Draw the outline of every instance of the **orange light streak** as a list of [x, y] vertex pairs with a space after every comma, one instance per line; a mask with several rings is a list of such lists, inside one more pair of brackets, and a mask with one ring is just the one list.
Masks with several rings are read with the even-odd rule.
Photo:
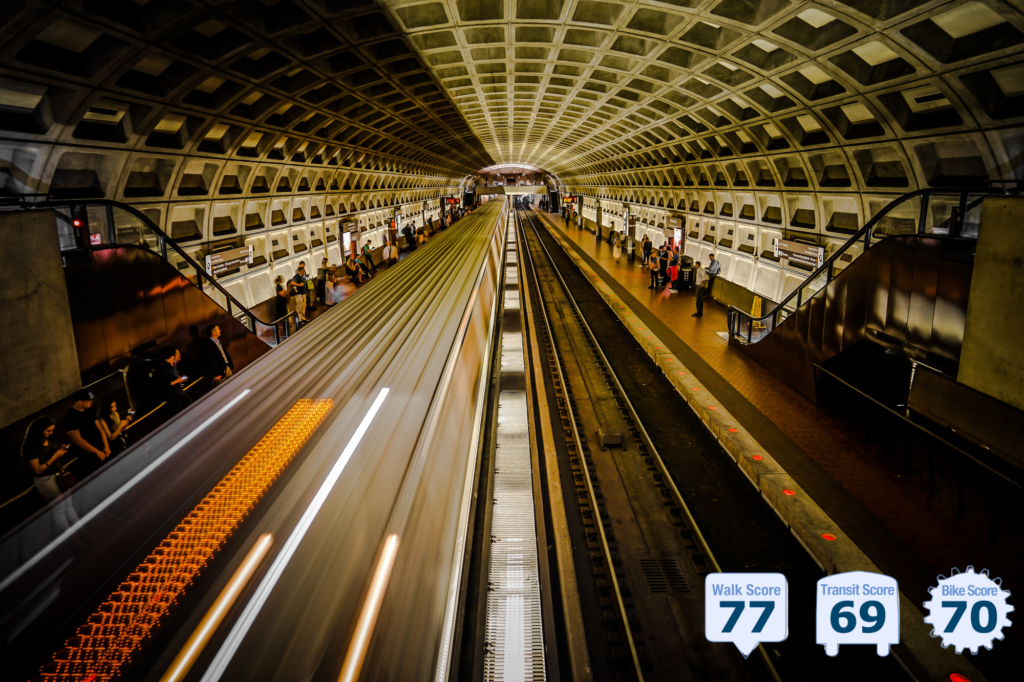
[[374, 628], [397, 552], [399, 542], [397, 534], [392, 534], [387, 537], [375, 570], [367, 596], [364, 602], [350, 646], [345, 658], [338, 682], [355, 682], [358, 678], [369, 644], [370, 636]]
[[143, 561], [100, 606], [41, 670], [36, 679], [48, 682], [82, 682], [85, 678], [97, 682], [107, 682], [115, 678], [150, 637], [187, 588], [213, 559], [233, 533], [308, 440], [334, 406], [331, 400], [300, 400], [282, 418]]
[[217, 599], [165, 673], [159, 682], [179, 682], [184, 679], [245, 586], [268, 551], [273, 541], [272, 533], [264, 533], [259, 538], [227, 584]]

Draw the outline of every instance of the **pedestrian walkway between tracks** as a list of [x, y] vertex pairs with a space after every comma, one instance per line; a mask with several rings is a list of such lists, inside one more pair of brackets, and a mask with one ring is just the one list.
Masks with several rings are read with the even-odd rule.
[[565, 228], [557, 215], [535, 213], [568, 242], [584, 260], [675, 354], [741, 424], [806, 490], [882, 570], [901, 579], [914, 602], [929, 598], [920, 586], [934, 584], [936, 574], [946, 575], [954, 565], [964, 570], [964, 563], [1015, 565], [1013, 543], [990, 543], [988, 521], [984, 513], [968, 513], [958, 519], [956, 496], [929, 495], [927, 476], [905, 477], [901, 457], [887, 456], [882, 443], [868, 443], [860, 430], [852, 430], [845, 416], [837, 416], [814, 405], [727, 341], [727, 307], [708, 299], [702, 317], [691, 317], [695, 309], [695, 294], [692, 290], [670, 295], [668, 288], [649, 290], [649, 277], [638, 253], [635, 261], [613, 259], [613, 248], [588, 229]]

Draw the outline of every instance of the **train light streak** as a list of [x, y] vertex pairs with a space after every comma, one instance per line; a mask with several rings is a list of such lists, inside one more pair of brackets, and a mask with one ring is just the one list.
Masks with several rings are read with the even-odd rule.
[[159, 682], [179, 682], [184, 679], [194, 663], [241, 592], [270, 548], [273, 541], [271, 533], [264, 533], [259, 538], [206, 615]]
[[227, 540], [300, 450], [333, 407], [332, 400], [301, 400], [251, 449], [99, 607], [41, 670], [38, 678], [47, 682], [78, 682], [90, 676], [97, 682], [106, 682], [115, 678], [150, 637], [187, 588], [210, 563]]
[[399, 542], [397, 534], [391, 534], [386, 539], [375, 569], [368, 594], [361, 610], [353, 638], [346, 656], [338, 682], [355, 682], [358, 678], [380, 608], [397, 552]]
[[224, 643], [202, 677], [202, 682], [214, 682], [220, 678], [269, 596], [340, 476], [390, 391], [383, 387], [347, 444], [278, 554], [252, 598], [228, 635]]

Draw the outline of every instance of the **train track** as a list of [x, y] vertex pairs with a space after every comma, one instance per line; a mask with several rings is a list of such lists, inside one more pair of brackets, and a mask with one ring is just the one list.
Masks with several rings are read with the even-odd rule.
[[[616, 676], [620, 679], [778, 679], [766, 653], [760, 648], [756, 660], [744, 661], [734, 649], [704, 642], [702, 608], [703, 576], [721, 569], [616, 374], [539, 236], [530, 214], [520, 211], [517, 218], [523, 237], [535, 303], [540, 319], [536, 322], [546, 354], [579, 508], [605, 627], [600, 637], [608, 643]], [[601, 665], [594, 663], [595, 679], [600, 677]], [[612, 445], [618, 435], [623, 445]]]
[[[600, 546], [601, 562], [618, 563], [615, 582], [627, 612], [615, 620], [620, 630], [629, 629], [637, 656], [618, 656], [631, 664], [628, 679], [662, 679], [859, 680], [867, 678], [906, 679], [906, 673], [892, 656], [880, 658], [866, 648], [856, 648], [841, 657], [829, 658], [815, 641], [814, 584], [825, 574], [736, 466], [660, 371], [639, 347], [544, 225], [528, 211], [518, 212], [523, 238], [522, 260], [528, 261], [536, 293], [544, 303], [543, 325], [552, 359], [561, 368], [567, 416], [562, 421], [569, 458], [588, 468], [594, 489], [605, 493], [595, 501], [588, 492], [584, 512], [602, 520], [602, 528], [614, 527], [607, 552]], [[746, 661], [731, 659], [736, 649], [708, 643], [703, 633], [704, 577], [713, 572], [783, 572], [789, 585], [788, 637], [784, 642], [761, 645]], [[658, 597], [672, 607], [674, 620], [659, 619], [657, 599], [651, 600], [651, 566], [669, 559], [661, 580], [672, 583], [670, 572], [679, 570], [691, 591], [661, 593]], [[609, 448], [601, 442], [600, 429], [622, 432], [623, 445]], [[644, 543], [630, 545], [627, 528], [639, 524]], [[630, 496], [616, 508], [613, 491], [625, 487]], [[678, 649], [687, 651], [682, 660], [676, 658]]]

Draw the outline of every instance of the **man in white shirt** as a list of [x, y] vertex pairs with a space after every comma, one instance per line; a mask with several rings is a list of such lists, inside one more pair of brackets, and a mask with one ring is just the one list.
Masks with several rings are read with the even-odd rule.
[[701, 267], [701, 262], [696, 262], [694, 268], [694, 281], [696, 289], [696, 312], [691, 316], [698, 317], [703, 316], [703, 307], [704, 297], [708, 280], [708, 275], [705, 269]]
[[708, 280], [706, 287], [705, 297], [710, 298], [714, 280], [719, 273], [721, 268], [721, 264], [715, 257], [713, 254], [709, 254], [710, 263], [706, 269]]

